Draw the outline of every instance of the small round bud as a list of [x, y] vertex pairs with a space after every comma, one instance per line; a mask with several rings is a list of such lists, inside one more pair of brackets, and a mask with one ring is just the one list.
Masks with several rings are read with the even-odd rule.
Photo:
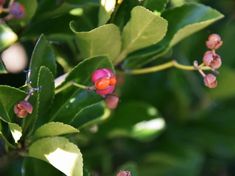
[[116, 77], [112, 71], [112, 70], [104, 68], [96, 70], [92, 73], [92, 77], [91, 79], [94, 85], [97, 94], [104, 96], [113, 93], [114, 90], [117, 82], [116, 79]]
[[207, 39], [206, 44], [207, 48], [214, 50], [215, 50], [221, 47], [223, 43], [223, 41], [222, 41], [220, 36], [217, 34], [212, 34], [208, 37], [208, 41]]
[[131, 176], [131, 172], [129, 171], [119, 171], [116, 176]]
[[217, 83], [216, 76], [212, 74], [207, 74], [204, 78], [204, 82], [205, 86], [207, 86], [209, 88], [213, 88], [217, 87]]
[[14, 17], [19, 19], [20, 18], [24, 17], [25, 13], [25, 9], [23, 5], [17, 2], [16, 2], [12, 3], [12, 4], [9, 9], [9, 13], [14, 16]]
[[220, 68], [222, 64], [221, 58], [218, 54], [211, 52], [213, 51], [208, 51], [204, 54], [203, 59], [203, 63], [207, 66], [212, 67], [210, 68], [216, 69]]
[[14, 106], [14, 111], [16, 115], [20, 118], [25, 118], [27, 115], [32, 113], [33, 109], [32, 105], [27, 101], [24, 100], [20, 102]]
[[116, 109], [116, 108], [118, 105], [119, 101], [119, 97], [115, 95], [107, 95], [105, 99], [106, 106], [110, 109]]

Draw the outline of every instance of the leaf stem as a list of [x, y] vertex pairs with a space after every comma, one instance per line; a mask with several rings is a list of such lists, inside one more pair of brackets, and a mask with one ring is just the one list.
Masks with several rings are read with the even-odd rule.
[[[129, 70], [125, 71], [125, 73], [133, 75], [144, 74], [156, 72], [164, 70], [170, 68], [174, 67], [182, 70], [192, 71], [196, 71], [197, 69], [193, 66], [188, 65], [184, 65], [179, 63], [175, 60], [172, 60], [163, 64], [150, 67], [146, 68], [137, 69]], [[207, 67], [202, 64], [198, 67], [202, 70], [211, 70], [211, 68], [209, 67]]]

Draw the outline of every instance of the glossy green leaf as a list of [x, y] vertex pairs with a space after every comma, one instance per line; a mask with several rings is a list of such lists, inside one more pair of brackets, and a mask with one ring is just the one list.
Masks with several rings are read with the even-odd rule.
[[40, 67], [43, 66], [48, 67], [48, 68], [53, 74], [54, 76], [56, 73], [56, 58], [53, 49], [49, 43], [43, 35], [41, 35], [34, 49], [31, 60], [30, 67], [31, 72], [30, 79], [32, 82], [32, 86], [36, 86]]
[[76, 127], [77, 128], [81, 128], [89, 126], [96, 124], [98, 124], [102, 122], [111, 116], [111, 111], [105, 107], [103, 101], [102, 101], [83, 109], [80, 113], [77, 114], [77, 118], [72, 122], [72, 125]]
[[22, 91], [16, 88], [15, 88], [8, 86], [1, 85], [0, 88], [0, 118], [6, 122], [14, 122], [16, 117], [15, 118], [14, 109], [14, 105], [18, 103], [20, 101], [24, 99], [26, 95], [25, 92]]
[[30, 146], [28, 155], [31, 157], [43, 160], [49, 163], [56, 168], [68, 176], [82, 176], [83, 174], [83, 160], [82, 155], [78, 147], [67, 139], [63, 137], [49, 137], [47, 138], [39, 139]]
[[0, 52], [4, 49], [12, 44], [17, 41], [18, 38], [16, 34], [5, 24], [1, 24], [0, 27]]
[[18, 124], [14, 123], [8, 123], [10, 131], [15, 142], [16, 143], [19, 141], [22, 135], [22, 129]]
[[39, 87], [40, 89], [38, 92], [34, 93], [34, 94], [30, 99], [32, 103], [33, 101], [34, 107], [34, 109], [32, 115], [25, 119], [25, 123], [24, 128], [29, 128], [29, 126], [31, 126], [30, 129], [33, 130], [36, 124], [36, 126], [38, 126], [46, 122], [48, 122], [49, 116], [48, 117], [48, 112], [52, 104], [54, 97], [54, 77], [50, 70], [46, 67], [45, 66], [41, 66], [39, 70], [36, 87]]
[[47, 123], [40, 127], [36, 130], [34, 136], [38, 138], [52, 136], [57, 136], [66, 134], [77, 133], [80, 131], [78, 130], [72, 126], [59, 122], [50, 122], [48, 123]]
[[54, 76], [50, 70], [46, 67], [42, 66], [41, 68], [40, 66], [39, 74], [37, 82], [37, 87], [41, 88], [40, 89], [40, 92], [39, 90], [37, 100], [38, 106], [38, 122], [39, 120], [38, 124], [42, 124], [48, 121], [49, 117], [48, 116], [48, 112], [52, 105], [54, 97]]
[[161, 11], [165, 10], [166, 6], [169, 1], [170, 0], [144, 0], [143, 6], [151, 10], [152, 11], [163, 12]]
[[122, 35], [123, 39], [123, 48], [122, 55], [124, 56], [119, 56], [118, 61], [119, 62], [123, 59], [125, 59], [123, 57], [129, 53], [134, 51], [157, 43], [162, 40], [165, 35], [167, 31], [167, 25], [168, 25], [166, 20], [158, 15], [157, 15], [145, 8], [140, 6], [134, 7], [131, 13], [131, 18], [124, 28], [123, 31]]
[[[109, 24], [101, 26], [90, 31], [86, 32], [76, 32], [79, 30], [77, 30], [74, 22], [71, 22], [70, 25], [71, 28], [76, 35], [78, 39], [79, 48], [84, 59], [85, 58], [86, 58], [98, 56], [106, 56], [112, 60], [116, 58], [120, 51], [121, 47], [121, 40], [119, 28], [113, 24]], [[108, 38], [107, 36], [108, 33]]]
[[221, 13], [216, 10], [209, 7], [201, 4], [191, 3], [187, 3], [182, 6], [170, 9], [163, 12], [162, 17], [166, 19], [169, 25], [168, 27], [168, 31], [163, 41], [156, 45], [151, 46], [143, 49], [132, 54], [127, 57], [123, 66], [123, 67], [127, 69], [139, 67], [143, 66], [145, 64], [165, 55], [172, 47], [185, 38], [194, 33], [205, 28], [223, 17]]
[[[159, 117], [159, 115], [156, 109], [152, 106], [148, 104], [139, 102], [131, 102], [124, 104], [120, 104], [120, 105], [116, 111], [115, 111], [113, 116], [106, 122], [108, 123], [104, 123], [104, 127], [101, 130], [103, 129], [108, 131], [109, 138], [110, 137], [117, 137], [124, 136], [134, 138], [136, 139], [146, 141], [144, 140], [149, 140], [157, 136], [161, 131], [165, 129], [165, 122], [163, 118]], [[102, 134], [105, 131], [101, 131]]]
[[100, 0], [99, 18], [99, 26], [106, 24], [109, 19], [110, 19], [111, 15], [115, 8], [116, 2], [116, 0]]
[[93, 91], [82, 90], [78, 90], [74, 92], [71, 97], [68, 97], [68, 98], [59, 108], [53, 115], [51, 118], [52, 121], [57, 121], [69, 124], [72, 122], [83, 109], [96, 103], [100, 101], [101, 101], [102, 97], [98, 95]]
[[165, 39], [163, 40], [170, 46], [168, 47], [172, 47], [185, 38], [194, 33], [208, 26], [222, 18], [224, 18], [222, 14], [216, 10], [204, 5], [200, 4], [193, 3], [189, 3], [187, 4], [182, 5], [184, 6], [174, 8], [167, 11], [162, 14], [165, 19], [168, 20], [169, 24], [169, 30]]

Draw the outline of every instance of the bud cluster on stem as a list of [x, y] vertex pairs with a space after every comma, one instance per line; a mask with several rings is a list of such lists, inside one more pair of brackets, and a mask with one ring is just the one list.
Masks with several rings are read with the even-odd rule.
[[[217, 48], [218, 49], [222, 46], [223, 42], [218, 34], [211, 34], [206, 42], [206, 45], [209, 50], [205, 52], [204, 56], [203, 57], [203, 64], [206, 66], [210, 67], [211, 69], [214, 73], [218, 73], [217, 70], [218, 69], [220, 68], [222, 64], [222, 60], [220, 56], [216, 52]], [[198, 62], [196, 61], [195, 60], [194, 65], [195, 69], [197, 69], [204, 79], [204, 83], [206, 87], [210, 88], [214, 88], [218, 86], [217, 85], [216, 75], [211, 73], [207, 74], [205, 74], [203, 70], [198, 66]]]

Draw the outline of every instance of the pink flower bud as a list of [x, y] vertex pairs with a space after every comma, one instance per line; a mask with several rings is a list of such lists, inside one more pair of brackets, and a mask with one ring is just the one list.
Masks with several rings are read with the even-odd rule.
[[9, 9], [9, 13], [15, 17], [16, 18], [22, 18], [25, 14], [25, 9], [23, 5], [17, 2], [16, 2], [12, 3], [12, 4]]
[[32, 105], [27, 101], [24, 100], [20, 102], [14, 106], [14, 111], [16, 115], [20, 118], [25, 118], [27, 115], [32, 113], [33, 109]]
[[116, 176], [131, 176], [131, 172], [129, 171], [119, 171]]
[[215, 76], [212, 74], [207, 74], [204, 78], [204, 82], [205, 86], [207, 86], [209, 88], [214, 88], [218, 85], [217, 84], [216, 76]]
[[110, 109], [116, 109], [117, 105], [118, 107], [119, 97], [115, 95], [107, 95], [105, 99], [106, 106]]
[[214, 53], [211, 51], [207, 51], [204, 55], [203, 59], [203, 63], [207, 66], [212, 67], [210, 68], [216, 69], [220, 68], [222, 64], [221, 58], [218, 54]]
[[221, 47], [223, 43], [223, 41], [222, 41], [220, 36], [217, 34], [211, 34], [208, 38], [208, 40], [206, 42], [206, 46], [210, 49], [215, 50]]
[[99, 69], [95, 71], [92, 73], [92, 77], [91, 79], [93, 83], [97, 94], [104, 96], [113, 93], [114, 89], [115, 91], [116, 83], [116, 77], [112, 71], [112, 70], [104, 68], [103, 69]]

